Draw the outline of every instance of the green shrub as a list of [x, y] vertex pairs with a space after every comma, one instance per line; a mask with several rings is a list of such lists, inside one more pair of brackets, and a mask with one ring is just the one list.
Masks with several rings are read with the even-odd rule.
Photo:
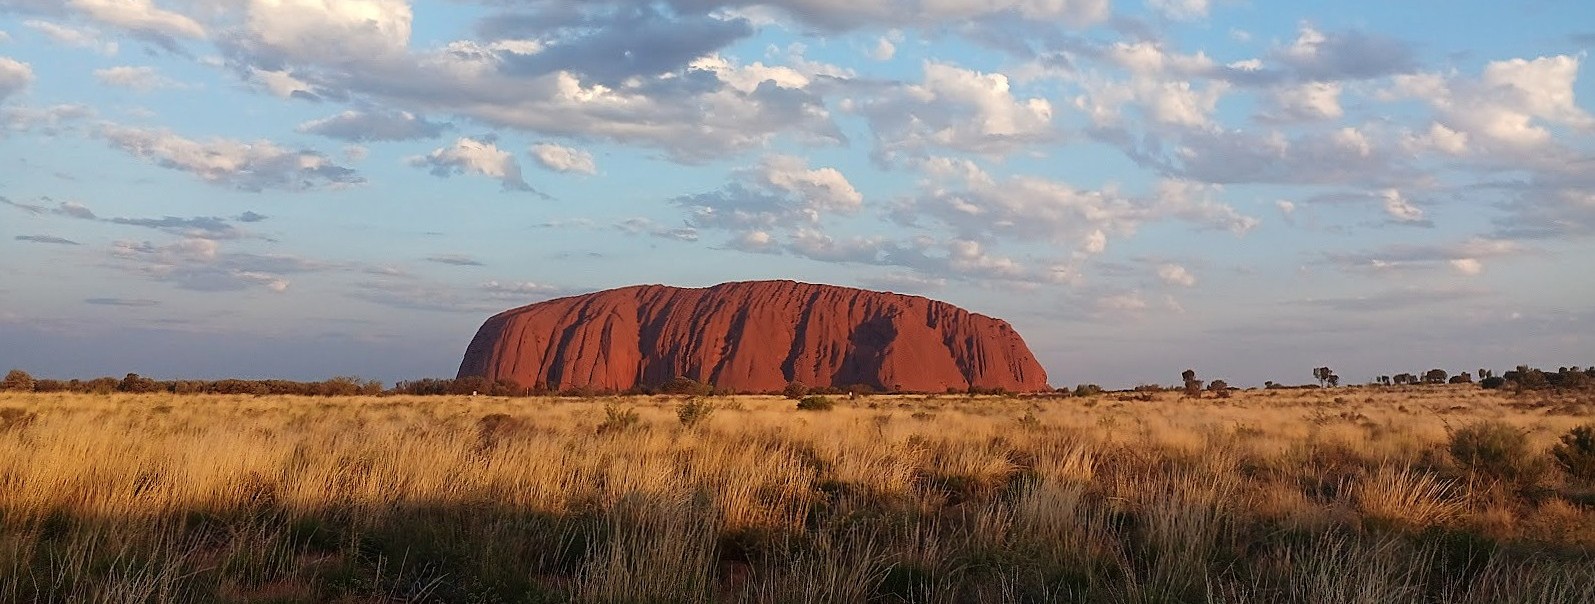
[[816, 395], [802, 397], [797, 404], [797, 409], [805, 411], [829, 411], [834, 407], [835, 403], [830, 398]]
[[1551, 452], [1558, 465], [1571, 476], [1583, 480], [1595, 481], [1595, 424], [1588, 424], [1574, 428], [1560, 438], [1560, 443], [1554, 446]]
[[1449, 443], [1450, 452], [1458, 464], [1469, 471], [1490, 477], [1513, 482], [1531, 483], [1538, 478], [1543, 468], [1529, 452], [1528, 439], [1525, 432], [1504, 422], [1494, 421], [1482, 421], [1451, 432]]
[[783, 390], [783, 396], [790, 399], [797, 400], [802, 398], [810, 392], [810, 388], [803, 383], [794, 381], [788, 384]]
[[597, 426], [597, 433], [602, 434], [616, 432], [624, 432], [637, 426], [640, 422], [640, 417], [633, 409], [621, 407], [614, 403], [610, 403], [605, 406], [605, 420]]
[[678, 405], [677, 414], [678, 418], [683, 426], [690, 429], [707, 420], [716, 410], [715, 406], [702, 397], [694, 397]]

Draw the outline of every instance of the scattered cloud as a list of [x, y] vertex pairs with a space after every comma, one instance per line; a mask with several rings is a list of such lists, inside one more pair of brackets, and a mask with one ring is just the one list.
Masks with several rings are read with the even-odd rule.
[[200, 238], [185, 238], [163, 246], [148, 242], [118, 241], [112, 245], [111, 256], [116, 266], [132, 273], [157, 281], [171, 283], [182, 289], [206, 292], [227, 292], [259, 287], [275, 293], [285, 292], [290, 286], [289, 274], [327, 270], [330, 266], [292, 256], [224, 253], [216, 240]]
[[414, 156], [407, 161], [411, 166], [428, 168], [433, 175], [443, 177], [459, 174], [473, 173], [498, 180], [505, 191], [519, 191], [534, 192], [533, 188], [523, 180], [521, 169], [513, 154], [499, 149], [492, 141], [463, 137], [450, 146], [436, 149], [426, 156]]
[[75, 246], [80, 245], [78, 242], [68, 239], [60, 237], [47, 235], [19, 235], [14, 238], [15, 240], [46, 244], [70, 245]]
[[6, 57], [0, 57], [0, 101], [25, 90], [34, 81], [34, 73], [28, 64]]
[[484, 264], [470, 256], [462, 254], [441, 254], [424, 258], [430, 262], [455, 266], [468, 266], [475, 267], [484, 266]]
[[145, 66], [118, 66], [93, 71], [93, 75], [103, 84], [145, 93], [164, 88], [174, 88], [183, 87], [180, 83], [162, 76], [156, 68]]
[[75, 28], [43, 20], [27, 20], [22, 24], [56, 43], [66, 46], [91, 49], [107, 56], [113, 56], [117, 54], [119, 49], [118, 44], [114, 41], [107, 40], [105, 36], [98, 31]]
[[1195, 277], [1185, 267], [1178, 264], [1170, 263], [1165, 263], [1158, 266], [1156, 270], [1158, 278], [1166, 284], [1184, 287], [1191, 287], [1195, 285], [1197, 281]]
[[300, 124], [296, 131], [351, 142], [366, 142], [399, 141], [437, 138], [452, 125], [447, 123], [435, 123], [407, 111], [366, 110], [358, 111], [350, 110], [329, 117]]
[[640, 217], [633, 217], [621, 221], [615, 224], [615, 228], [632, 235], [646, 235], [666, 239], [688, 242], [698, 241], [699, 237], [698, 229], [688, 226], [682, 226], [674, 227], [661, 224], [651, 219]]
[[588, 152], [551, 143], [540, 143], [533, 146], [530, 150], [531, 156], [547, 169], [558, 172], [597, 175], [597, 169], [592, 155]]
[[1427, 289], [1412, 287], [1382, 291], [1363, 296], [1336, 298], [1323, 298], [1302, 300], [1296, 303], [1342, 312], [1353, 313], [1383, 312], [1426, 307], [1440, 304], [1479, 299], [1491, 294], [1486, 290], [1466, 288]]
[[299, 191], [362, 184], [365, 179], [352, 169], [337, 165], [324, 155], [310, 150], [289, 150], [269, 141], [246, 142], [223, 138], [197, 141], [163, 130], [103, 124], [95, 132], [114, 148], [165, 168], [187, 172], [208, 183], [253, 192], [269, 189]]

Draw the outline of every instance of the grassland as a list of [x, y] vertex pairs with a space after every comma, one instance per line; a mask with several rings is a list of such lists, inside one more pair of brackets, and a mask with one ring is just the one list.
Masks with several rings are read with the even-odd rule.
[[[1590, 395], [1507, 395], [1466, 386], [1238, 392], [1233, 398], [1193, 401], [1172, 393], [1045, 399], [956, 396], [841, 398], [833, 411], [797, 411], [790, 399], [722, 396], [683, 411], [682, 398], [564, 399], [0, 394], [0, 602], [735, 602], [1595, 602], [1595, 486], [1557, 471], [1545, 451], [1568, 429], [1593, 419]], [[1450, 434], [1488, 420], [1527, 435], [1527, 451], [1489, 464], [1457, 453]]]

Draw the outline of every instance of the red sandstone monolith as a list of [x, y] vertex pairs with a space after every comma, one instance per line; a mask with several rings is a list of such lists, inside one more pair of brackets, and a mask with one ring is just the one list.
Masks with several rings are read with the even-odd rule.
[[509, 380], [526, 387], [618, 391], [657, 386], [679, 375], [735, 392], [778, 392], [794, 381], [811, 387], [864, 385], [884, 391], [937, 392], [975, 388], [1023, 392], [1048, 390], [1046, 375], [1020, 336], [1006, 322], [923, 297], [786, 281], [732, 282], [706, 288], [681, 288], [658, 285], [635, 286], [552, 300], [505, 311], [486, 320], [468, 347], [457, 375]]

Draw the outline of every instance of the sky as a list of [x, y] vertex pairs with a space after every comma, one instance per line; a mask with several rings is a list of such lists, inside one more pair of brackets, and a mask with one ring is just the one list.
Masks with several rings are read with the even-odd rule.
[[451, 378], [475, 329], [494, 312], [551, 298], [647, 282], [697, 287], [735, 280], [790, 279], [923, 295], [1012, 322], [1047, 369], [1052, 385], [1175, 383], [1184, 368], [1237, 385], [1313, 382], [1312, 368], [1329, 365], [1348, 384], [1402, 372], [1595, 364], [1595, 74], [1595, 13], [1585, 1], [901, 0], [587, 0], [0, 0], [0, 366], [60, 378], [136, 373], [161, 378]]

